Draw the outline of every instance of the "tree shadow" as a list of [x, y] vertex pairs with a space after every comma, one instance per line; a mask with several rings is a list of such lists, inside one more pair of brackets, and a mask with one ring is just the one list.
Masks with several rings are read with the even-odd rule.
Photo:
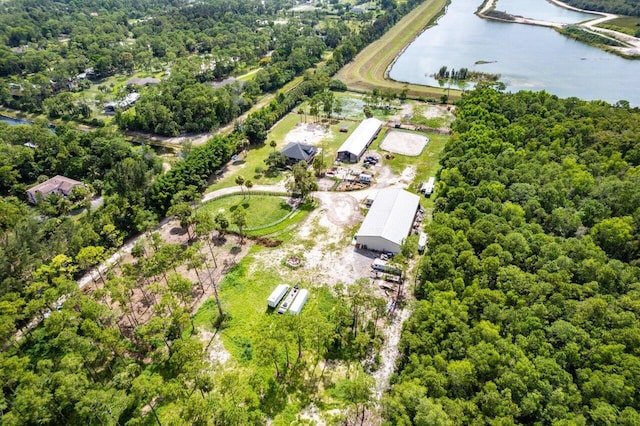
[[186, 230], [181, 227], [174, 227], [170, 230], [170, 234], [173, 235], [183, 235], [187, 233]]

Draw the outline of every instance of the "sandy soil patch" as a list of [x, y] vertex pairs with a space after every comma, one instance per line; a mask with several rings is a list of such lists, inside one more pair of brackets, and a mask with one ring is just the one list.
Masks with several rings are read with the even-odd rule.
[[413, 104], [411, 103], [406, 102], [408, 103], [402, 103], [400, 107], [397, 111], [398, 111], [397, 114], [390, 116], [388, 121], [400, 121], [406, 117], [412, 116], [414, 111]]
[[207, 358], [211, 363], [223, 365], [229, 361], [231, 357], [231, 355], [224, 346], [218, 334], [205, 330], [200, 330], [200, 338], [205, 345], [205, 350], [207, 354]]
[[389, 130], [386, 135], [384, 140], [380, 146], [384, 150], [395, 153], [410, 156], [419, 156], [428, 142], [428, 138], [425, 136], [420, 134], [403, 131], [393, 130]]
[[441, 117], [453, 119], [454, 118], [453, 113], [453, 108], [455, 108], [451, 106], [433, 105], [427, 104], [422, 112], [423, 116], [428, 119]]
[[295, 142], [313, 145], [318, 145], [322, 140], [332, 136], [325, 127], [317, 124], [305, 123], [298, 123], [295, 128], [288, 132], [285, 138], [285, 143]]

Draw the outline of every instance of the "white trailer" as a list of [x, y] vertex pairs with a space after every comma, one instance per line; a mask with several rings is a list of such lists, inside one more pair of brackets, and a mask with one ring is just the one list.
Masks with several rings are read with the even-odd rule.
[[418, 249], [419, 253], [423, 253], [426, 247], [427, 241], [427, 236], [424, 232], [420, 232], [418, 244]]
[[298, 288], [298, 284], [296, 284], [291, 291], [287, 296], [280, 306], [277, 312], [279, 314], [283, 314], [287, 312], [296, 297], [299, 290]]
[[279, 284], [276, 288], [271, 294], [268, 299], [267, 303], [270, 308], [276, 308], [289, 289], [289, 285], [285, 284]]
[[289, 313], [294, 315], [298, 315], [305, 305], [308, 298], [308, 290], [303, 289], [298, 292], [298, 294], [295, 299], [292, 303], [289, 309]]
[[421, 185], [420, 192], [427, 196], [431, 195], [433, 192], [435, 184], [435, 177], [430, 177], [429, 180]]

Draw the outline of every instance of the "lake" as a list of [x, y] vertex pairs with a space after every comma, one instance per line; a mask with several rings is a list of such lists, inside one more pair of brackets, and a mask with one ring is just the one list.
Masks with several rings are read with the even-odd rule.
[[[611, 103], [621, 100], [628, 100], [632, 106], [640, 106], [640, 61], [628, 60], [563, 36], [550, 28], [529, 25], [491, 21], [477, 17], [474, 13], [481, 4], [481, 0], [452, 0], [445, 15], [441, 17], [436, 25], [426, 30], [412, 42], [398, 58], [388, 75], [394, 80], [438, 87], [438, 81], [431, 76], [442, 66], [499, 74], [508, 91], [531, 90], [544, 90], [562, 97], [577, 97], [588, 100], [601, 99]], [[543, 0], [499, 0], [497, 9], [517, 15], [545, 20], [571, 23], [583, 21], [586, 15], [563, 9]], [[477, 60], [491, 63], [476, 64]]]

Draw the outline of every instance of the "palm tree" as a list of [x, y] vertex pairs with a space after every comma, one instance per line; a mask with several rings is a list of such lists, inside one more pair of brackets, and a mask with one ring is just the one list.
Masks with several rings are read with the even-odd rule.
[[244, 199], [244, 194], [243, 189], [242, 189], [245, 182], [245, 179], [241, 176], [240, 175], [235, 178], [235, 182], [239, 187], [240, 185], [241, 192], [243, 193], [243, 197]]

